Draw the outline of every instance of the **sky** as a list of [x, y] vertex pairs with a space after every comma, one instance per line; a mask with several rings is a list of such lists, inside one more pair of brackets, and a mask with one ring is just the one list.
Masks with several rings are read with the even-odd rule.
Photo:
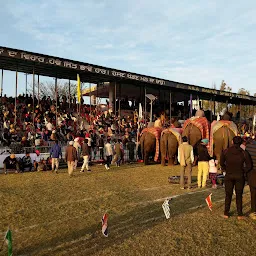
[[[256, 1], [252, 0], [242, 1], [238, 0], [228, 1], [218, 0], [214, 1], [168, 0], [78, 0], [74, 1], [66, 0], [21, 0], [0, 0], [0, 22], [1, 26], [0, 41], [0, 46], [4, 46], [66, 58], [152, 76], [211, 88], [215, 83], [218, 88], [223, 80], [236, 92], [241, 88], [249, 90], [251, 94], [256, 93], [255, 83], [256, 57]], [[4, 75], [4, 88], [3, 93], [14, 96], [15, 73], [6, 71]], [[18, 92], [25, 92], [25, 75], [20, 72]], [[42, 77], [40, 81], [48, 80]]]

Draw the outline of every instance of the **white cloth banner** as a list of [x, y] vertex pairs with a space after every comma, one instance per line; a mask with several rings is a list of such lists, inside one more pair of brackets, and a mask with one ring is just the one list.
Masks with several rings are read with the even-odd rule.
[[166, 199], [162, 205], [162, 206], [166, 219], [169, 219], [170, 217], [170, 210], [169, 203], [170, 199]]

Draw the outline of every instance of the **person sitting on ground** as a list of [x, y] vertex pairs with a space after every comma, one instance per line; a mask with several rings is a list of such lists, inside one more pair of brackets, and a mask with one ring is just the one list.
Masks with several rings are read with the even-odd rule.
[[191, 182], [192, 168], [192, 164], [194, 161], [193, 147], [188, 143], [188, 139], [185, 135], [182, 139], [183, 143], [179, 146], [178, 151], [178, 160], [180, 164], [181, 168], [180, 177], [180, 188], [183, 189], [184, 189], [184, 176], [187, 171], [188, 178], [187, 181], [188, 189], [192, 188], [191, 187]]
[[7, 171], [12, 170], [14, 170], [16, 174], [17, 173], [19, 172], [19, 167], [18, 160], [16, 158], [15, 154], [11, 154], [11, 155], [5, 158], [3, 162], [4, 166], [4, 173], [7, 174]]
[[35, 150], [36, 156], [34, 162], [33, 166], [34, 164], [34, 171], [39, 171], [38, 168], [38, 166], [41, 162], [43, 160], [40, 154], [40, 151], [39, 150]]
[[26, 168], [29, 168], [30, 173], [31, 171], [33, 166], [32, 163], [32, 158], [31, 160], [30, 153], [28, 152], [26, 152], [25, 156], [22, 157], [21, 162], [21, 171], [24, 172]]

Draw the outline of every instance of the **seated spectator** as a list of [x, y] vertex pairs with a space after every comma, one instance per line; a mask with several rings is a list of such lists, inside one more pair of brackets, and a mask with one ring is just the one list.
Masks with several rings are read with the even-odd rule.
[[33, 170], [32, 169], [32, 165], [33, 167], [32, 162], [32, 160], [30, 156], [30, 153], [28, 152], [26, 152], [26, 154], [21, 160], [21, 171], [24, 172], [25, 168], [29, 168], [29, 171]]
[[7, 174], [7, 171], [10, 170], [15, 170], [15, 173], [18, 173], [19, 171], [19, 165], [17, 160], [15, 156], [15, 154], [11, 154], [11, 155], [5, 158], [3, 162], [4, 166], [4, 173]]
[[41, 163], [43, 159], [40, 155], [40, 151], [39, 150], [35, 150], [36, 156], [34, 162], [34, 171], [39, 171], [38, 167], [40, 163]]
[[38, 172], [43, 171], [47, 171], [47, 164], [46, 160], [42, 159], [38, 164], [37, 170]]

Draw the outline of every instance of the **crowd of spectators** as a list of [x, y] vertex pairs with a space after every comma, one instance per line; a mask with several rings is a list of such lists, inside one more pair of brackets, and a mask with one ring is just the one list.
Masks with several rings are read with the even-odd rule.
[[73, 141], [76, 138], [88, 138], [88, 144], [92, 149], [94, 153], [102, 148], [108, 137], [115, 139], [122, 139], [125, 145], [129, 141], [136, 141], [137, 128], [137, 121], [134, 114], [122, 118], [117, 116], [106, 108], [104, 111], [93, 106], [82, 104], [79, 109], [74, 99], [70, 105], [65, 96], [57, 99], [57, 102], [49, 97], [44, 97], [39, 100], [35, 98], [34, 101], [31, 95], [19, 95], [17, 99], [17, 109], [16, 114], [14, 99], [5, 95], [1, 99], [0, 125], [1, 131], [1, 146], [10, 147], [15, 144], [16, 149], [11, 149], [17, 153], [24, 148], [34, 147], [51, 146], [53, 141], [57, 140], [63, 145], [67, 145], [69, 141]]

